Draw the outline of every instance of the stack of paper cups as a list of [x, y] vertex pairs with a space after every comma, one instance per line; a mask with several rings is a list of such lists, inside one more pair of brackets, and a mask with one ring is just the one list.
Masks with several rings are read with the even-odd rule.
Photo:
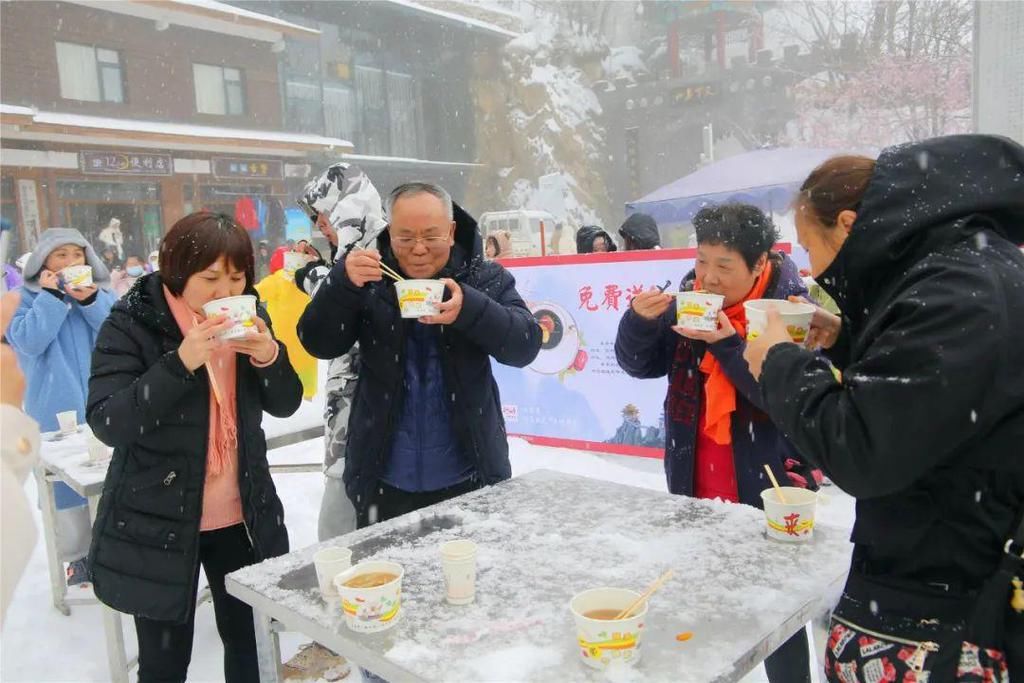
[[475, 598], [475, 590], [477, 547], [473, 541], [465, 540], [456, 540], [443, 543], [440, 548], [446, 591], [446, 596], [448, 603], [456, 605], [463, 605], [472, 603]]

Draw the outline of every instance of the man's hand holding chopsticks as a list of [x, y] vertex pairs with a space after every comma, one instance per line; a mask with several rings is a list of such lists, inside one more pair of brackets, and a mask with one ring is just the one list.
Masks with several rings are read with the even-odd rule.
[[381, 267], [381, 257], [377, 251], [357, 249], [350, 252], [345, 259], [345, 270], [350, 281], [357, 287], [363, 287], [366, 283], [380, 281], [383, 277]]

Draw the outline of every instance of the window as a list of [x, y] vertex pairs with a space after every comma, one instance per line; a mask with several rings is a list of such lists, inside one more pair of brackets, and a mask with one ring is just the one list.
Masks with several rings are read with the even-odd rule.
[[348, 87], [325, 84], [323, 90], [323, 102], [325, 126], [325, 135], [342, 138], [351, 141], [355, 140], [355, 124], [357, 120], [356, 100], [354, 92]]
[[386, 87], [389, 113], [391, 154], [396, 156], [415, 157], [419, 156], [417, 106], [418, 100], [415, 83], [412, 76], [388, 71], [386, 79]]
[[63, 42], [57, 42], [56, 47], [61, 95], [64, 99], [84, 101], [122, 103], [124, 99], [123, 79], [119, 53], [115, 50]]
[[[360, 149], [369, 154], [416, 157], [423, 153], [420, 147], [421, 139], [420, 96], [415, 79], [410, 75], [357, 64], [355, 70], [356, 101], [351, 105], [351, 113], [362, 112], [361, 124], [356, 131]], [[329, 103], [325, 93], [325, 105]]]
[[242, 73], [241, 69], [200, 64], [193, 64], [196, 105], [197, 112], [205, 114], [226, 115], [241, 115], [245, 113]]
[[286, 106], [287, 118], [290, 129], [300, 132], [313, 133], [322, 133], [321, 90], [319, 85], [295, 80], [287, 80], [286, 85]]

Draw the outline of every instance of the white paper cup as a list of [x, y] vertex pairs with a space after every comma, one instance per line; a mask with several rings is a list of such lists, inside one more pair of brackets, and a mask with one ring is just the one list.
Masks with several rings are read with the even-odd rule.
[[110, 457], [111, 453], [109, 448], [93, 434], [90, 434], [88, 438], [88, 449], [89, 461], [92, 463], [102, 462]]
[[[404, 571], [401, 565], [385, 561], [365, 561], [357, 564], [334, 578], [335, 585], [341, 597], [345, 623], [353, 632], [372, 633], [386, 630], [394, 626], [399, 620], [401, 609], [401, 587]], [[368, 588], [345, 587], [344, 583], [358, 576], [374, 572], [384, 572], [396, 575], [395, 579], [384, 585]]]
[[724, 300], [724, 296], [706, 292], [681, 292], [676, 295], [676, 301], [677, 325], [692, 329], [706, 331], [716, 331], [718, 327], [718, 315], [721, 310]]
[[245, 336], [250, 329], [255, 331], [257, 329], [254, 320], [256, 316], [256, 297], [251, 295], [242, 295], [213, 300], [203, 305], [203, 310], [207, 317], [218, 315], [226, 316], [233, 320], [235, 325], [220, 335], [222, 339], [231, 339]]
[[443, 572], [446, 590], [446, 599], [449, 604], [458, 605], [471, 604], [475, 599], [475, 585], [477, 569], [477, 545], [471, 540], [455, 540], [441, 544], [440, 549]]
[[766, 520], [768, 537], [777, 540], [796, 543], [810, 541], [813, 535], [815, 514], [818, 497], [816, 492], [803, 488], [784, 486], [781, 489], [787, 503], [783, 504], [774, 488], [765, 489], [761, 494]]
[[61, 275], [67, 288], [75, 288], [88, 287], [94, 285], [93, 278], [92, 268], [87, 265], [68, 266], [62, 270]]
[[298, 252], [285, 252], [283, 256], [284, 265], [283, 266], [284, 270], [293, 273], [307, 264], [309, 260], [309, 255]]
[[349, 548], [341, 547], [328, 547], [315, 552], [313, 559], [321, 594], [325, 599], [337, 598], [339, 594], [334, 582], [334, 578], [351, 567], [352, 552]]
[[569, 606], [575, 621], [579, 651], [583, 662], [593, 669], [607, 669], [614, 661], [630, 666], [637, 664], [641, 657], [641, 641], [649, 604], [645, 602], [626, 620], [605, 620], [589, 618], [585, 615], [593, 610], [623, 610], [632, 604], [641, 595], [635, 591], [613, 588], [598, 588], [581, 592], [571, 599]]
[[59, 426], [59, 430], [62, 435], [71, 435], [76, 433], [78, 428], [77, 421], [77, 412], [73, 410], [61, 412], [56, 414], [56, 418]]
[[444, 283], [438, 280], [404, 280], [395, 283], [402, 318], [416, 318], [438, 314], [437, 305], [442, 302], [445, 287]]
[[751, 341], [762, 335], [767, 325], [767, 312], [773, 308], [779, 311], [790, 337], [795, 343], [803, 345], [806, 341], [815, 307], [809, 304], [770, 299], [750, 300], [744, 303], [745, 312], [748, 324], [747, 333], [747, 340]]

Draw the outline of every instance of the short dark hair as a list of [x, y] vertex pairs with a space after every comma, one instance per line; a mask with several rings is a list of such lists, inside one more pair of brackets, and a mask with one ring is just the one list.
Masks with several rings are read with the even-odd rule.
[[159, 268], [162, 281], [174, 296], [181, 296], [187, 281], [191, 276], [205, 269], [222, 258], [226, 258], [237, 269], [244, 272], [246, 277], [246, 289], [250, 289], [255, 281], [255, 262], [253, 248], [247, 232], [231, 216], [204, 211], [199, 211], [188, 215], [176, 222], [162, 240], [159, 252]]
[[750, 204], [730, 203], [701, 209], [694, 217], [692, 222], [695, 230], [698, 244], [722, 245], [741, 254], [749, 269], [753, 269], [759, 259], [769, 252], [780, 236], [771, 219], [759, 208]]

